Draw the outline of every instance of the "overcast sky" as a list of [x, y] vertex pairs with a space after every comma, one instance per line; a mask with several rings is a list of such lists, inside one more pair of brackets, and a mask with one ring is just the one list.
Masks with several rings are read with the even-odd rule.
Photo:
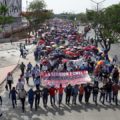
[[[47, 5], [47, 9], [52, 9], [54, 13], [70, 12], [78, 13], [83, 12], [87, 11], [86, 10], [86, 8], [91, 9], [95, 9], [96, 6], [97, 5], [89, 0], [44, 0]], [[98, 6], [101, 8], [104, 8], [113, 4], [119, 3], [120, 1], [120, 0], [107, 0]], [[26, 6], [26, 0], [22, 0], [23, 10], [25, 10]], [[104, 0], [93, 0], [97, 2], [99, 2]], [[28, 3], [34, 0], [27, 0], [28, 2]]]

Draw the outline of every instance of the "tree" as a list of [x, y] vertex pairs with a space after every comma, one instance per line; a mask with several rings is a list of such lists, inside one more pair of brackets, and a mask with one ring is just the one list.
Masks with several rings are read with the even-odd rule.
[[82, 23], [88, 23], [87, 15], [84, 13], [78, 13], [80, 14], [76, 14], [76, 19], [80, 21]]
[[[87, 14], [86, 12], [88, 20], [94, 24], [94, 28], [96, 29], [97, 27], [97, 32], [96, 32], [98, 40], [97, 43], [98, 43], [99, 40], [100, 45], [108, 52], [109, 51], [111, 47], [111, 43], [116, 42], [120, 39], [120, 19], [119, 15], [120, 15], [119, 13], [120, 9], [120, 4], [115, 4], [117, 5], [113, 5], [105, 9], [98, 12], [91, 10], [93, 11], [87, 11]], [[99, 39], [100, 36], [100, 41]]]
[[23, 16], [27, 19], [29, 23], [29, 27], [35, 31], [35, 32], [39, 29], [41, 24], [44, 22], [46, 21], [44, 20], [50, 19], [52, 17], [53, 13], [51, 10], [46, 10], [45, 7], [46, 9], [46, 5], [44, 1], [40, 0], [35, 0], [31, 2], [28, 8], [28, 11], [24, 13], [20, 14]]
[[7, 24], [9, 24], [13, 22], [14, 20], [15, 19], [11, 16], [7, 16], [9, 8], [8, 10], [8, 7], [5, 5], [1, 4], [0, 7], [0, 24], [2, 29], [4, 29], [4, 25]]
[[44, 1], [42, 0], [35, 0], [31, 2], [28, 8], [28, 10], [33, 12], [40, 11], [46, 8], [46, 5]]
[[5, 16], [6, 16], [6, 15], [8, 11], [8, 7], [2, 4], [0, 6], [0, 15]]

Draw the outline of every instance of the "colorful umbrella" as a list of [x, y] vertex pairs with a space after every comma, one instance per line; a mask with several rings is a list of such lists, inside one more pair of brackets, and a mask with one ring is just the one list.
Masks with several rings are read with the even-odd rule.
[[66, 63], [70, 60], [67, 59], [62, 59], [62, 63]]

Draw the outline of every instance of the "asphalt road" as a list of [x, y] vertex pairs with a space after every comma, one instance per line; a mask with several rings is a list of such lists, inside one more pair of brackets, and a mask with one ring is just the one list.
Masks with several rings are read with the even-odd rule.
[[[109, 105], [109, 103], [105, 103], [105, 105], [103, 105], [100, 103], [99, 102], [97, 107], [92, 101], [92, 97], [91, 95], [90, 104], [86, 105], [83, 101], [83, 104], [79, 104], [77, 100], [77, 105], [71, 105], [69, 106], [65, 105], [65, 98], [63, 98], [63, 104], [61, 108], [60, 109], [56, 103], [56, 107], [52, 107], [50, 104], [50, 101], [48, 104], [48, 108], [46, 109], [43, 107], [42, 100], [40, 102], [40, 106], [38, 110], [38, 111], [33, 110], [31, 113], [29, 106], [29, 105], [26, 98], [26, 112], [24, 113], [22, 113], [21, 109], [20, 102], [21, 101], [17, 100], [17, 106], [14, 110], [12, 107], [12, 105], [11, 101], [8, 96], [9, 96], [9, 93], [4, 89], [5, 84], [3, 84], [2, 89], [3, 91], [0, 93], [3, 97], [3, 105], [0, 109], [2, 109], [3, 113], [3, 115], [0, 119], [1, 120], [120, 120], [120, 105], [118, 106], [113, 105], [115, 104]], [[17, 69], [14, 74], [14, 86], [15, 86], [18, 80], [20, 74], [20, 70], [18, 69]], [[27, 60], [22, 60], [26, 63], [28, 63], [30, 61], [35, 64], [35, 63], [32, 52], [31, 54], [27, 56]], [[28, 90], [33, 84], [32, 79], [30, 79], [30, 86], [27, 86], [26, 84], [25, 89]], [[120, 96], [119, 94], [119, 98], [120, 100]], [[91, 34], [93, 33], [88, 33]], [[83, 100], [84, 102], [84, 99]]]

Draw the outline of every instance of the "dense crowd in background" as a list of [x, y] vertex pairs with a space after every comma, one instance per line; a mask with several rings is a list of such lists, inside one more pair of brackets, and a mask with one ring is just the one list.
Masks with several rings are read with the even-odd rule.
[[[17, 104], [17, 98], [21, 101], [23, 113], [25, 110], [25, 102], [27, 97], [30, 105], [30, 109], [33, 110], [34, 105], [37, 111], [40, 104], [41, 106], [40, 99], [44, 100], [43, 101], [43, 105], [46, 109], [48, 105], [48, 99], [50, 99], [50, 102], [53, 107], [58, 105], [60, 107], [62, 103], [75, 105], [79, 103], [82, 105], [84, 96], [85, 103], [88, 104], [91, 93], [96, 106], [99, 100], [103, 104], [109, 103], [112, 104], [112, 102], [118, 105], [118, 90], [120, 89], [119, 82], [119, 70], [117, 66], [117, 62], [118, 60], [116, 55], [113, 59], [114, 60], [110, 60], [108, 54], [106, 50], [102, 51], [98, 50], [98, 49], [94, 44], [94, 38], [86, 39], [87, 32], [90, 30], [90, 26], [87, 26], [83, 32], [84, 33], [79, 33], [78, 26], [75, 26], [72, 22], [55, 19], [50, 21], [44, 25], [44, 27], [38, 31], [39, 36], [41, 37], [38, 43], [34, 52], [34, 56], [36, 63], [35, 67], [30, 61], [26, 66], [23, 62], [19, 66], [21, 73], [17, 83], [15, 87], [12, 86], [14, 79], [12, 73], [8, 73], [6, 80], [6, 88], [9, 92], [9, 97], [12, 102], [13, 108], [15, 108]], [[75, 85], [69, 84], [64, 88], [61, 83], [58, 88], [53, 84], [49, 84], [45, 86], [42, 85], [42, 79], [40, 75], [40, 71], [57, 72], [84, 71], [84, 70], [88, 71], [92, 80], [91, 83], [81, 84], [77, 84]], [[29, 86], [30, 79], [32, 79], [35, 87], [30, 88], [26, 92], [25, 88], [25, 84]], [[21, 56], [24, 57], [23, 51], [21, 49]], [[63, 96], [65, 93], [65, 102], [63, 102]], [[1, 105], [2, 103], [2, 98], [0, 97]]]

